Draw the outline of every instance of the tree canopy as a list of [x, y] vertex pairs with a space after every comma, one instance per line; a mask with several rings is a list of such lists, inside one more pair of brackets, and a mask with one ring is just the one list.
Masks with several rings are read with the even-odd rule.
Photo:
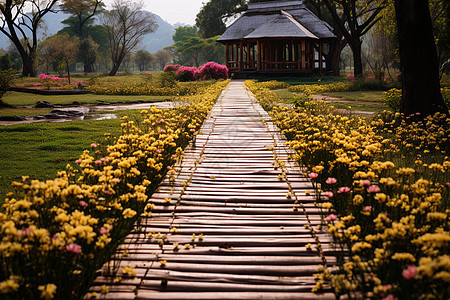
[[156, 19], [152, 13], [142, 10], [143, 6], [143, 2], [133, 2], [130, 0], [115, 0], [112, 7], [112, 10], [103, 14], [102, 22], [108, 34], [108, 38], [110, 46], [111, 58], [113, 66], [109, 74], [110, 76], [114, 76], [117, 72], [123, 60], [127, 54], [137, 46], [142, 36], [155, 31], [158, 27]]
[[0, 31], [8, 37], [15, 46], [21, 57], [23, 62], [22, 76], [35, 76], [34, 65], [38, 43], [38, 39], [37, 32], [42, 23], [42, 19], [47, 13], [52, 12], [58, 0], [24, 0], [20, 1], [10, 0], [0, 1]]

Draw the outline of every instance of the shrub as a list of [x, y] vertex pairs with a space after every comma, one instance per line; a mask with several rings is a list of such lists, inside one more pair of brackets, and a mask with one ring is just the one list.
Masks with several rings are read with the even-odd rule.
[[16, 71], [11, 69], [10, 70], [0, 71], [0, 100], [4, 94], [10, 86], [11, 84], [14, 80], [16, 76]]
[[199, 78], [204, 80], [215, 79], [227, 79], [228, 77], [228, 69], [226, 66], [218, 64], [214, 62], [209, 62], [200, 67], [200, 71]]
[[180, 65], [168, 65], [164, 68], [164, 72], [171, 72], [176, 73], [180, 67]]
[[289, 87], [290, 85], [287, 83], [274, 80], [270, 80], [272, 81], [258, 82], [257, 84], [259, 88], [266, 88], [271, 90], [284, 89]]
[[188, 67], [182, 66], [180, 67], [179, 67], [176, 73], [176, 79], [183, 82], [194, 81], [198, 78], [199, 71], [197, 68], [193, 67]]
[[[400, 111], [400, 103], [401, 101], [402, 91], [403, 90], [394, 88], [384, 93], [385, 94], [384, 99], [384, 103], [396, 112]], [[446, 103], [447, 107], [450, 108], [450, 88], [444, 87], [445, 88], [441, 88], [441, 92], [445, 103]]]
[[384, 93], [384, 101], [383, 99], [384, 104], [391, 108], [394, 112], [396, 112], [400, 111], [400, 104], [402, 93], [402, 91], [394, 88], [395, 89], [390, 89], [390, 90]]
[[162, 72], [164, 73], [160, 73], [157, 77], [158, 80], [160, 85], [163, 87], [167, 87], [172, 88], [176, 86], [177, 84], [174, 74], [171, 72]]

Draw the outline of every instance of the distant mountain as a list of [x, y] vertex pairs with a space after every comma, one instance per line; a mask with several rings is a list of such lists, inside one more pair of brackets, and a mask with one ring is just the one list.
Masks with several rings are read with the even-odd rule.
[[[170, 46], [174, 43], [172, 39], [176, 27], [163, 20], [161, 17], [155, 14], [159, 28], [154, 32], [143, 37], [142, 41], [135, 50], [144, 49], [152, 53], [164, 48]], [[44, 25], [42, 29], [38, 31], [38, 36], [40, 40], [56, 33], [64, 27], [63, 20], [67, 19], [69, 15], [60, 12], [58, 13], [49, 13], [44, 16]], [[9, 39], [2, 33], [0, 33], [0, 48], [6, 49], [9, 47], [10, 43]]]

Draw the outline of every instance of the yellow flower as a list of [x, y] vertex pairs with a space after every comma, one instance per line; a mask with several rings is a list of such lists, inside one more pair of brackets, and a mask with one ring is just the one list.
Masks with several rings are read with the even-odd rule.
[[16, 292], [19, 288], [20, 286], [15, 279], [16, 279], [15, 276], [10, 276], [10, 278], [4, 281], [0, 282], [0, 293], [5, 294]]
[[127, 208], [123, 211], [122, 215], [123, 215], [125, 219], [133, 218], [137, 213], [137, 212], [129, 208]]
[[57, 288], [58, 287], [54, 284], [51, 284], [51, 283], [44, 286], [39, 286], [38, 289], [41, 293], [40, 298], [42, 298], [46, 300], [49, 300], [54, 298]]

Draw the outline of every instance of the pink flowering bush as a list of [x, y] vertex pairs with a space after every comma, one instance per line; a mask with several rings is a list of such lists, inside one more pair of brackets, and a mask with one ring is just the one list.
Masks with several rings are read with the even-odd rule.
[[203, 80], [216, 79], [227, 79], [228, 77], [228, 69], [226, 66], [218, 64], [214, 62], [209, 62], [200, 67], [200, 78]]
[[199, 72], [199, 71], [197, 68], [193, 67], [188, 67], [183, 66], [179, 67], [176, 73], [176, 79], [183, 82], [193, 81], [197, 80]]
[[176, 64], [178, 65], [168, 65], [164, 68], [164, 72], [172, 72], [176, 73], [180, 67], [180, 65]]

